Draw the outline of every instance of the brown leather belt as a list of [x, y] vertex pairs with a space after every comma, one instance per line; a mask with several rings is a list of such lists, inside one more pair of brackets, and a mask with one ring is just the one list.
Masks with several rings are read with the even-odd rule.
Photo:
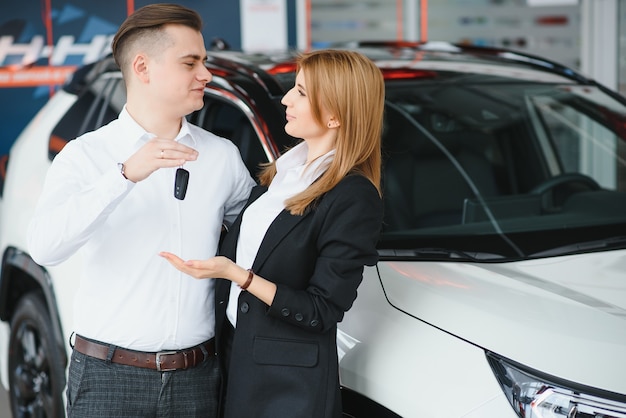
[[[166, 371], [183, 370], [195, 367], [201, 363], [206, 358], [201, 347], [204, 347], [207, 353], [207, 357], [214, 356], [214, 338], [204, 343], [188, 349], [176, 351], [146, 352], [135, 351], [116, 347], [111, 358], [112, 363], [152, 369], [159, 371]], [[102, 360], [107, 360], [109, 353], [109, 345], [93, 342], [76, 335], [74, 349], [82, 354]]]

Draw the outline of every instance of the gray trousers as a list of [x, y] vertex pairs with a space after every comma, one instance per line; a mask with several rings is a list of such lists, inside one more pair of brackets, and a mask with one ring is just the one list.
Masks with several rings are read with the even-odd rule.
[[217, 418], [220, 376], [217, 357], [211, 356], [195, 368], [165, 372], [131, 366], [115, 364], [87, 356], [74, 350], [71, 359], [67, 389], [67, 418], [100, 418], [126, 417], [130, 418], [147, 417], [155, 418], [170, 417], [192, 418], [196, 417]]

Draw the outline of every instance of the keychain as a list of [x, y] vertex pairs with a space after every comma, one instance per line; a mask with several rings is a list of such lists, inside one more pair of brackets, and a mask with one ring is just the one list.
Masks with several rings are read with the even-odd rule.
[[189, 176], [189, 171], [181, 167], [176, 170], [174, 190], [174, 197], [180, 200], [184, 200], [188, 184]]

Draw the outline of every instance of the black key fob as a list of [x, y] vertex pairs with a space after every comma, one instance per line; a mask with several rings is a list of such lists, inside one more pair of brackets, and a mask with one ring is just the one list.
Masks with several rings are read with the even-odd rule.
[[178, 168], [176, 171], [174, 191], [174, 197], [182, 201], [185, 197], [187, 189], [189, 177], [189, 173], [186, 169], [182, 168]]

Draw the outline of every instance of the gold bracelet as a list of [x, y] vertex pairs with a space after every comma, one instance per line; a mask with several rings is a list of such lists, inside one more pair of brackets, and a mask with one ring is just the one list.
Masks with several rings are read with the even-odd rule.
[[249, 269], [247, 270], [249, 274], [248, 275], [246, 282], [242, 285], [239, 287], [243, 290], [241, 291], [246, 291], [246, 290], [249, 286], [251, 283], [253, 279], [254, 273], [252, 269]]

